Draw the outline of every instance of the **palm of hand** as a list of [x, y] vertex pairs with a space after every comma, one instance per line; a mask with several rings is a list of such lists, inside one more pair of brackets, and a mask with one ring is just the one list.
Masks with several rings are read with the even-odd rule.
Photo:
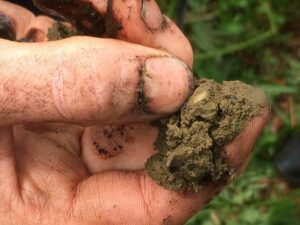
[[[5, 169], [1, 176], [7, 181], [0, 185], [2, 191], [1, 196], [2, 201], [0, 207], [3, 211], [5, 216], [0, 219], [4, 221], [11, 221], [11, 224], [99, 224], [154, 224], [158, 224], [162, 221], [171, 221], [182, 222], [177, 218], [176, 211], [181, 211], [173, 204], [179, 201], [187, 205], [191, 214], [196, 208], [193, 204], [204, 201], [203, 196], [196, 200], [193, 196], [185, 195], [185, 201], [182, 200], [183, 196], [164, 190], [156, 185], [142, 170], [140, 172], [110, 171], [95, 175], [90, 174], [81, 158], [82, 149], [89, 148], [89, 142], [85, 141], [83, 146], [81, 140], [84, 129], [78, 126], [59, 124], [30, 124], [14, 126], [13, 132], [8, 128], [1, 129], [2, 163], [1, 168]], [[125, 146], [128, 151], [131, 145], [133, 151], [139, 151], [133, 146], [140, 146], [141, 150], [139, 156], [142, 162], [151, 154], [152, 148], [151, 144], [155, 140], [156, 130], [149, 125], [143, 124], [127, 126], [132, 132], [127, 134], [132, 136], [130, 145]], [[141, 134], [147, 129], [149, 135], [144, 139], [137, 141]], [[142, 163], [131, 164], [127, 166], [142, 167]], [[217, 191], [213, 189], [206, 192], [211, 194]], [[122, 163], [118, 167], [128, 167]], [[87, 140], [90, 133], [87, 127]], [[97, 159], [101, 162], [105, 163], [104, 159]], [[143, 152], [143, 147], [148, 150]], [[110, 167], [108, 163], [107, 170]], [[173, 211], [174, 215], [169, 211]]]
[[[99, 224], [181, 224], [209, 201], [223, 188], [217, 185], [207, 184], [201, 192], [180, 194], [165, 190], [149, 178], [144, 170], [144, 163], [154, 152], [153, 145], [158, 131], [148, 123], [121, 126], [121, 130], [111, 126], [97, 126], [85, 128], [75, 125], [68, 125], [72, 122], [80, 124], [90, 118], [90, 111], [95, 115], [95, 124], [111, 117], [117, 118], [112, 124], [128, 124], [132, 117], [125, 117], [132, 113], [125, 108], [137, 99], [132, 99], [139, 74], [135, 74], [136, 66], [140, 66], [136, 60], [137, 56], [146, 57], [170, 57], [169, 53], [123, 42], [80, 37], [55, 44], [32, 45], [28, 47], [34, 53], [26, 59], [35, 66], [34, 69], [16, 59], [14, 63], [20, 71], [7, 67], [5, 59], [0, 58], [0, 68], [4, 65], [9, 76], [19, 73], [14, 82], [22, 86], [14, 91], [29, 89], [27, 95], [33, 99], [30, 105], [21, 101], [25, 117], [20, 119], [16, 112], [16, 118], [0, 116], [9, 126], [0, 129], [0, 223], [5, 225], [16, 224], [28, 225], [35, 224], [80, 224], [84, 225]], [[185, 61], [188, 65], [192, 66], [192, 51], [189, 44], [182, 34], [170, 20], [162, 20], [168, 23], [169, 29], [157, 29], [161, 24], [162, 15], [154, 1], [111, 1], [114, 13], [123, 23], [123, 32], [116, 38], [157, 48], [163, 48]], [[155, 95], [149, 105], [156, 112], [155, 116], [151, 115], [137, 115], [134, 122], [147, 121], [175, 111], [185, 100], [189, 92], [187, 77], [191, 75], [181, 61], [161, 58], [159, 68], [154, 67], [156, 63], [150, 62], [148, 66], [154, 71], [147, 87], [149, 94]], [[42, 94], [44, 103], [52, 101], [53, 93], [46, 92], [49, 85], [49, 74], [54, 73], [60, 61], [48, 59], [51, 54], [58, 58], [67, 58], [72, 66], [59, 68], [63, 73], [67, 71], [65, 78], [70, 87], [71, 94], [63, 92], [70, 101], [65, 104], [77, 117], [73, 122], [57, 116], [57, 108], [53, 109], [50, 104], [41, 109], [25, 111], [33, 105], [35, 95]], [[229, 163], [241, 171], [245, 166], [254, 143], [267, 118], [267, 111], [264, 117], [254, 119], [234, 142], [226, 147]], [[37, 28], [45, 33], [52, 22], [49, 18], [41, 17], [34, 18], [32, 14], [11, 4], [1, 1], [0, 12], [5, 12], [8, 16], [16, 17], [14, 21], [18, 26], [17, 35], [22, 38], [28, 32]], [[104, 89], [101, 101], [89, 92], [86, 96], [95, 101], [92, 108], [86, 108], [84, 100], [77, 95], [77, 90], [87, 90], [80, 86], [72, 86], [76, 79], [92, 84], [96, 83]], [[115, 103], [118, 110], [111, 112], [112, 116], [102, 114], [95, 110], [110, 102]], [[120, 100], [115, 102], [106, 96], [107, 88], [112, 84], [119, 88], [121, 95], [111, 97]], [[107, 75], [115, 73], [114, 66], [120, 69], [124, 83], [110, 79]], [[90, 66], [87, 55], [97, 59], [100, 68]], [[100, 5], [98, 9], [103, 11], [108, 1], [93, 1]], [[46, 76], [28, 83], [30, 79], [39, 76], [44, 69]], [[78, 63], [84, 66], [73, 68], [74, 52]], [[41, 120], [67, 123], [27, 123]], [[49, 63], [42, 66], [35, 64], [36, 58]], [[0, 48], [13, 45], [0, 41]], [[87, 78], [87, 74], [96, 74], [101, 74], [95, 78]], [[46, 41], [41, 31], [38, 36], [39, 40]], [[28, 76], [27, 80], [17, 80], [24, 74]], [[44, 85], [45, 92], [34, 92]], [[7, 103], [8, 112], [16, 109]], [[25, 21], [30, 21], [27, 29], [23, 28]], [[75, 100], [81, 106], [72, 107]], [[140, 15], [136, 14], [142, 8], [142, 21]], [[69, 74], [67, 68], [78, 73]], [[28, 46], [21, 46], [26, 53]], [[150, 13], [145, 13], [145, 8], [149, 8]], [[107, 58], [112, 59], [106, 64]], [[111, 135], [104, 134], [111, 131]]]

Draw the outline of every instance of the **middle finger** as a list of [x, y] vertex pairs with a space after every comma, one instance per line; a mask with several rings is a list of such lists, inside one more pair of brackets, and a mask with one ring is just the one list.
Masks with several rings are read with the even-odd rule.
[[50, 1], [42, 0], [33, 0], [40, 7], [53, 14], [57, 14], [62, 16], [68, 20], [76, 27], [87, 35], [98, 36], [103, 36], [120, 39], [126, 41], [164, 50], [169, 52], [184, 60], [191, 68], [193, 61], [193, 54], [191, 46], [189, 42], [177, 26], [168, 18], [162, 14], [155, 0], [130, 0], [126, 1], [106, 0], [75, 0], [71, 1], [57, 0]]

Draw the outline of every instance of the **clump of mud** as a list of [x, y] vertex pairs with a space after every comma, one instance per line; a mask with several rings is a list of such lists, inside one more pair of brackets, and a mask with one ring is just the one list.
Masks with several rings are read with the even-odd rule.
[[228, 177], [233, 176], [235, 171], [226, 164], [224, 152], [224, 146], [232, 141], [251, 118], [258, 116], [262, 113], [267, 104], [267, 98], [263, 92], [253, 87], [238, 81], [225, 82], [219, 84], [211, 80], [197, 80], [194, 93], [184, 107], [178, 112], [170, 117], [169, 119], [161, 120], [159, 125], [160, 131], [158, 139], [155, 145], [158, 153], [149, 159], [146, 164], [146, 168], [149, 174], [157, 183], [166, 188], [175, 191], [200, 191], [203, 185], [208, 182], [216, 183], [220, 183], [224, 177]]
[[55, 22], [52, 27], [49, 28], [47, 36], [49, 41], [54, 41], [70, 37], [75, 36], [83, 35], [84, 34], [80, 32], [76, 29], [72, 27], [69, 27], [64, 24], [61, 22]]

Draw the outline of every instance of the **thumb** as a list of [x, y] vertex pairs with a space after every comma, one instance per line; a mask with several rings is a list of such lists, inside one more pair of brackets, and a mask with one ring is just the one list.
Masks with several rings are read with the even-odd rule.
[[43, 122], [47, 121], [73, 123], [84, 125], [95, 124], [109, 124], [140, 121], [154, 119], [177, 110], [184, 102], [189, 95], [192, 85], [192, 74], [187, 65], [179, 60], [162, 51], [114, 40], [100, 39], [85, 37], [78, 37], [55, 42], [28, 44], [0, 40], [0, 51], [6, 53], [0, 55], [0, 92], [1, 98], [0, 125], [31, 122]]
[[[215, 196], [223, 190], [227, 183], [231, 181], [230, 177], [226, 176], [222, 182], [215, 184], [209, 182], [203, 185], [203, 189], [197, 193], [186, 192], [182, 193], [172, 192], [161, 187], [148, 176], [145, 171], [141, 171], [133, 172], [117, 170], [103, 171], [101, 173], [94, 175], [80, 183], [77, 189], [77, 194], [74, 201], [74, 213], [75, 217], [82, 215], [82, 209], [86, 210], [84, 214], [91, 224], [95, 223], [106, 224], [130, 224], [134, 225], [159, 224], [183, 224], [194, 214], [202, 208]], [[224, 148], [227, 157], [228, 166], [235, 168], [239, 175], [245, 167], [250, 157], [255, 142], [267, 121], [269, 113], [267, 107], [263, 115], [252, 119], [237, 137], [229, 144]]]

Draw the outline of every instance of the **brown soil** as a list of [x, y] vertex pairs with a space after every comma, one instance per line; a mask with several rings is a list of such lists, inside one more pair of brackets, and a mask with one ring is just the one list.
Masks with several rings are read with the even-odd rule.
[[74, 36], [82, 35], [82, 33], [78, 31], [74, 28], [72, 27], [68, 27], [62, 23], [60, 22], [55, 22], [52, 27], [48, 29], [48, 33], [47, 36], [49, 40], [49, 41], [53, 41], [62, 39]]
[[235, 171], [227, 165], [224, 159], [224, 145], [230, 143], [245, 126], [247, 122], [253, 117], [261, 115], [267, 104], [267, 99], [264, 93], [257, 89], [238, 81], [225, 82], [219, 84], [211, 80], [198, 80], [196, 83], [196, 90], [184, 107], [178, 112], [167, 119], [160, 121], [160, 131], [156, 146], [158, 153], [148, 160], [146, 164], [146, 168], [150, 176], [160, 185], [168, 189], [176, 191], [199, 191], [205, 183], [209, 182], [216, 183], [220, 183], [223, 178], [232, 176]]

